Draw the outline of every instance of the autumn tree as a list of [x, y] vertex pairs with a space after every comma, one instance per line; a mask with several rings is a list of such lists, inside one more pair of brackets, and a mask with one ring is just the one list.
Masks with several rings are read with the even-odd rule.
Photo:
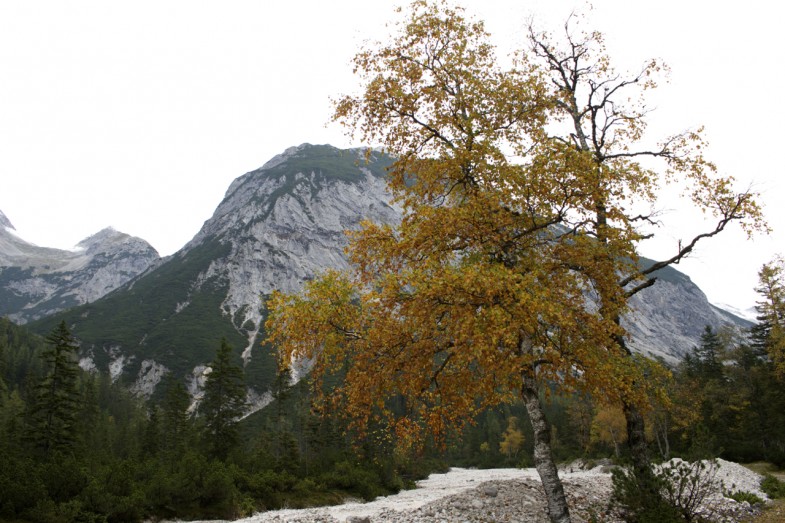
[[525, 440], [524, 434], [518, 425], [518, 419], [515, 415], [508, 418], [508, 425], [503, 434], [499, 446], [499, 450], [509, 458], [515, 457], [521, 449]]
[[612, 445], [615, 457], [620, 458], [620, 447], [626, 440], [626, 423], [622, 409], [617, 406], [601, 406], [597, 410], [592, 420], [591, 431], [591, 436], [592, 442], [598, 442]]
[[[683, 131], [667, 137], [655, 145], [649, 145], [645, 133], [650, 110], [646, 104], [646, 92], [655, 88], [666, 67], [657, 60], [646, 61], [637, 72], [626, 74], [615, 71], [605, 50], [602, 33], [577, 31], [575, 16], [570, 16], [560, 36], [529, 29], [530, 50], [523, 58], [530, 60], [534, 55], [547, 75], [555, 107], [550, 116], [548, 147], [552, 149], [552, 157], [564, 167], [571, 166], [577, 174], [574, 189], [582, 194], [584, 205], [572, 217], [572, 227], [577, 237], [590, 239], [583, 259], [576, 259], [573, 267], [591, 277], [600, 315], [619, 325], [628, 299], [656, 283], [658, 270], [677, 263], [692, 253], [698, 243], [721, 233], [732, 223], [739, 223], [748, 234], [767, 229], [755, 196], [750, 190], [736, 191], [733, 178], [718, 176], [716, 167], [703, 156], [707, 146], [701, 129]], [[666, 185], [677, 186], [686, 197], [687, 203], [713, 220], [706, 230], [692, 237], [677, 242], [670, 256], [651, 264], [642, 264], [639, 260], [640, 246], [660, 228], [665, 227], [662, 217], [655, 213], [660, 191]], [[642, 477], [650, 476], [643, 412], [645, 407], [623, 393], [623, 405], [634, 469]], [[612, 338], [619, 353], [632, 355], [623, 333], [616, 331]]]
[[758, 274], [759, 284], [755, 290], [762, 296], [756, 307], [758, 314], [759, 325], [754, 333], [760, 343], [771, 360], [779, 377], [785, 376], [785, 262], [780, 256], [772, 261], [763, 265]]
[[[371, 422], [388, 422], [399, 445], [415, 444], [426, 430], [440, 438], [450, 426], [460, 426], [484, 407], [521, 398], [533, 426], [534, 461], [546, 491], [551, 521], [569, 521], [568, 509], [552, 456], [550, 429], [540, 401], [540, 386], [547, 382], [566, 390], [577, 388], [630, 397], [640, 393], [631, 387], [637, 370], [608, 345], [623, 332], [615, 320], [626, 304], [622, 291], [606, 284], [604, 308], [614, 314], [598, 315], [587, 302], [587, 289], [613, 277], [617, 262], [593, 255], [593, 239], [577, 233], [569, 219], [584, 210], [585, 195], [593, 180], [589, 159], [548, 139], [544, 126], [555, 107], [539, 71], [522, 62], [516, 69], [501, 69], [482, 24], [441, 2], [416, 1], [391, 42], [362, 51], [353, 60], [364, 92], [337, 100], [335, 118], [367, 143], [381, 144], [396, 160], [389, 172], [389, 187], [405, 214], [399, 227], [366, 223], [350, 237], [349, 254], [353, 270], [346, 273], [329, 272], [308, 283], [301, 294], [289, 297], [276, 292], [270, 301], [267, 331], [287, 364], [291, 357], [315, 359], [315, 376], [346, 368], [346, 378], [336, 395], [361, 435]], [[396, 415], [388, 402], [399, 395], [405, 399], [403, 416]]]

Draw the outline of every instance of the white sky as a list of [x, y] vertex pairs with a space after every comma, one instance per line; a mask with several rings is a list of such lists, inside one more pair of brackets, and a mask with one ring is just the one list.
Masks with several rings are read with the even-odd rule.
[[[393, 7], [406, 2], [357, 0], [219, 1], [0, 0], [0, 207], [24, 239], [43, 246], [69, 248], [107, 225], [148, 240], [163, 256], [173, 253], [193, 237], [221, 200], [231, 181], [291, 146], [306, 142], [355, 147], [338, 126], [328, 124], [331, 98], [356, 89], [349, 61], [362, 43], [385, 35], [385, 23], [394, 19]], [[785, 6], [769, 0], [740, 2], [595, 0], [590, 19], [594, 27], [606, 33], [609, 51], [619, 69], [636, 69], [646, 58], [659, 57], [671, 66], [670, 82], [659, 90], [650, 128], [657, 136], [705, 124], [711, 144], [710, 156], [724, 173], [760, 190], [774, 234], [749, 241], [736, 229], [709, 241], [681, 268], [715, 301], [745, 308], [754, 304], [758, 268], [782, 249], [785, 227], [781, 121], [785, 121], [782, 94], [785, 47], [780, 36]], [[531, 14], [540, 27], [558, 29], [572, 9], [585, 5], [573, 0], [463, 0], [468, 12], [482, 18], [502, 51], [524, 45], [524, 27]], [[662, 256], [698, 227], [694, 217], [673, 213], [678, 228], [660, 232], [661, 241], [643, 254]]]

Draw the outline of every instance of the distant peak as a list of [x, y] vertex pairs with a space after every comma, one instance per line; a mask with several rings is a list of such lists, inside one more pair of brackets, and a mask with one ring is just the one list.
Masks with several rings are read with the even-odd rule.
[[2, 211], [0, 209], [0, 226], [4, 227], [11, 230], [16, 230], [15, 228], [10, 221]]
[[124, 233], [120, 232], [110, 226], [103, 229], [98, 232], [87, 237], [81, 241], [76, 246], [77, 249], [89, 249], [106, 242], [129, 237]]

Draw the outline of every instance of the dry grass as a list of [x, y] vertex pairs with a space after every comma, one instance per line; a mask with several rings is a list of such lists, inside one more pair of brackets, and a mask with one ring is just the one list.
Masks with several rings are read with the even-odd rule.
[[[785, 499], [776, 499], [769, 502], [762, 513], [750, 521], [756, 523], [781, 523], [785, 522]], [[779, 469], [773, 464], [766, 462], [753, 462], [755, 463], [744, 464], [744, 466], [760, 474], [769, 474], [785, 482], [785, 471]]]
[[785, 522], [785, 500], [781, 499], [777, 499], [767, 503], [763, 512], [758, 516], [751, 520], [752, 523], [781, 523]]
[[743, 466], [761, 475], [766, 474], [770, 474], [779, 479], [785, 482], [785, 471], [778, 469], [774, 464], [767, 462], [759, 461], [761, 462], [756, 462], [745, 464]]

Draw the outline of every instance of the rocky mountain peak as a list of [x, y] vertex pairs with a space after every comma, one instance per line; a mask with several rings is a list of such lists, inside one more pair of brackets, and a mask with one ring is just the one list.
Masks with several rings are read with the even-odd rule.
[[0, 227], [7, 229], [14, 230], [15, 230], [15, 228], [5, 214], [0, 209]]
[[[0, 232], [0, 315], [7, 316], [15, 322], [24, 323], [59, 311], [63, 309], [96, 300], [145, 271], [160, 258], [156, 250], [144, 240], [107, 228], [81, 241], [74, 250], [63, 250], [36, 246], [9, 232], [7, 224]], [[3, 219], [10, 225], [8, 219], [2, 214]]]
[[112, 227], [108, 227], [86, 238], [77, 244], [77, 250], [83, 250], [90, 254], [101, 253], [111, 253], [119, 251], [124, 251], [135, 252], [158, 255], [157, 251], [147, 242], [140, 238], [118, 231]]

